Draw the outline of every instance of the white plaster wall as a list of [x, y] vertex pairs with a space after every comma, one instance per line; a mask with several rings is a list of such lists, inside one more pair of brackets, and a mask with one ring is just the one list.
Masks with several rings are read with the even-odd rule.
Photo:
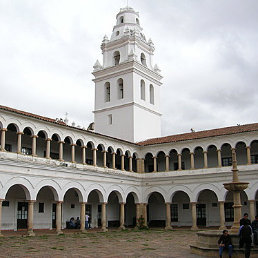
[[157, 116], [157, 115], [150, 112], [145, 112], [147, 111], [143, 109], [136, 106], [134, 108], [134, 142], [144, 140], [149, 138], [160, 137], [161, 133], [161, 123], [160, 116]]
[[[95, 113], [95, 128], [96, 132], [118, 138], [119, 139], [123, 139], [129, 141], [134, 142], [133, 115], [133, 107], [131, 106], [127, 106], [123, 107], [120, 107], [117, 109], [110, 110], [101, 112]], [[108, 115], [112, 115], [112, 124], [108, 124]]]

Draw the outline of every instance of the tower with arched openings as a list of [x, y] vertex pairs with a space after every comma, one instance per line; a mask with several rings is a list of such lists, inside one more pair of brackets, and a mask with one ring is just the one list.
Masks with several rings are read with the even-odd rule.
[[106, 35], [103, 40], [101, 46], [103, 57], [103, 66], [98, 60], [94, 66], [95, 98], [94, 118], [95, 126], [95, 131], [99, 133], [134, 142], [150, 138], [160, 137], [161, 133], [161, 119], [159, 95], [162, 77], [157, 65], [153, 65], [154, 44], [150, 38], [147, 42], [139, 20], [139, 14], [129, 7], [120, 9], [116, 17], [116, 24], [109, 40]]

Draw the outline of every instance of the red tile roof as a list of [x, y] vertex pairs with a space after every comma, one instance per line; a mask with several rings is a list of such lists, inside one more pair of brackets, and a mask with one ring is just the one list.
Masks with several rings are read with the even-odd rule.
[[[252, 123], [254, 124], [250, 124], [235, 126], [228, 127], [209, 130], [194, 132], [168, 136], [156, 138], [148, 139], [147, 140], [136, 143], [132, 143], [124, 140], [120, 140], [129, 143], [138, 145], [143, 146], [166, 143], [183, 141], [211, 137], [219, 136], [224, 135], [228, 135], [245, 132], [258, 131], [258, 123]], [[34, 118], [53, 123], [73, 128], [73, 127], [68, 125], [62, 121], [41, 116], [27, 112], [0, 105], [0, 109], [19, 114]], [[89, 131], [87, 132], [93, 133], [98, 135], [106, 136], [104, 135], [95, 132], [91, 132]], [[119, 140], [121, 139], [105, 136], [114, 139]], [[81, 129], [75, 128], [79, 130]]]
[[23, 115], [38, 119], [49, 122], [58, 124], [67, 125], [63, 122], [55, 119], [52, 119], [50, 118], [37, 115], [27, 112], [19, 110], [4, 106], [0, 105], [0, 109], [12, 112]]
[[235, 126], [228, 127], [201, 131], [194, 132], [168, 136], [156, 138], [148, 139], [144, 141], [136, 143], [142, 146], [157, 144], [175, 142], [183, 141], [188, 140], [198, 139], [217, 136], [228, 135], [245, 132], [257, 131], [258, 129], [258, 123], [252, 123], [254, 124], [250, 124]]

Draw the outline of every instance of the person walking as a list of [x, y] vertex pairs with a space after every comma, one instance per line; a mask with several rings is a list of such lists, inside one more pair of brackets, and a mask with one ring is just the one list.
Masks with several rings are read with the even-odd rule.
[[244, 215], [242, 219], [240, 219], [240, 226], [244, 225], [245, 221], [248, 225], [251, 225], [251, 222], [248, 218], [248, 213], [244, 213]]
[[242, 226], [240, 227], [239, 232], [239, 238], [240, 236], [239, 244], [239, 248], [243, 248], [244, 244], [245, 246], [245, 258], [249, 258], [250, 256], [250, 252], [252, 241], [252, 229], [250, 225], [249, 226], [248, 221], [244, 221]]
[[90, 217], [87, 213], [85, 216], [85, 228], [88, 229], [89, 227], [89, 221]]

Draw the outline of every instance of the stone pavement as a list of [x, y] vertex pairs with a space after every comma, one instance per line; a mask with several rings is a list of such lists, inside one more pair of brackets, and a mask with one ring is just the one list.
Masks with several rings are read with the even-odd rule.
[[162, 229], [140, 230], [127, 230], [123, 231], [119, 230], [111, 230], [105, 233], [97, 230], [88, 230], [85, 234], [78, 231], [65, 230], [63, 235], [56, 236], [53, 231], [36, 231], [36, 237], [21, 236], [27, 232], [3, 232], [5, 237], [0, 238], [0, 257], [87, 257], [144, 257], [167, 257], [196, 258], [200, 256], [190, 253], [189, 245], [196, 240], [195, 232], [188, 230], [176, 230], [166, 231]]

